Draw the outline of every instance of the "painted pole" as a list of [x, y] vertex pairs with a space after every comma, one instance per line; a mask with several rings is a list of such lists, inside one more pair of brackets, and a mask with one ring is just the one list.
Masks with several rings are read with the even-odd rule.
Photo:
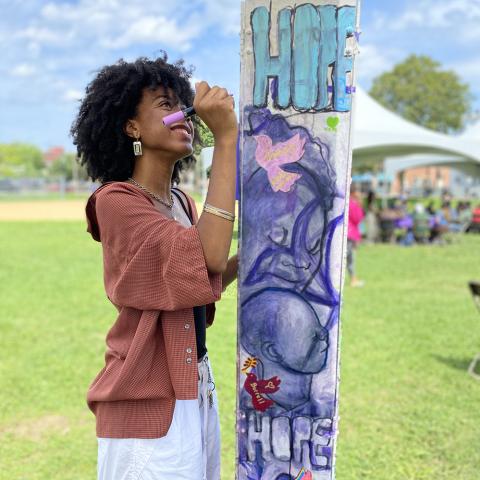
[[353, 70], [359, 32], [358, 1], [327, 2], [319, 0], [306, 3], [283, 0], [245, 0], [242, 4], [240, 134], [241, 181], [240, 192], [240, 251], [237, 393], [237, 480], [329, 480], [334, 478], [335, 449], [338, 430], [339, 319], [344, 270], [351, 159], [351, 111], [355, 88]]

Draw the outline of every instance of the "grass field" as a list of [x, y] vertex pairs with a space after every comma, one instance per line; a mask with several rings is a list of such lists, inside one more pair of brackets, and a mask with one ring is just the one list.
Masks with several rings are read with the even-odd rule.
[[[358, 270], [367, 283], [363, 289], [346, 289], [344, 298], [340, 400], [340, 431], [337, 464], [337, 480], [477, 480], [480, 461], [480, 384], [466, 374], [469, 361], [480, 348], [480, 315], [476, 312], [466, 287], [467, 280], [480, 277], [480, 236], [471, 236], [446, 247], [413, 247], [377, 246], [363, 247], [358, 254]], [[103, 365], [104, 336], [118, 313], [106, 298], [103, 288], [101, 245], [92, 240], [83, 221], [29, 222], [0, 222], [0, 468], [0, 480], [94, 480], [96, 469], [96, 444], [94, 418], [86, 407], [85, 396], [88, 385]], [[233, 480], [234, 446], [236, 296], [233, 284], [219, 303], [215, 326], [208, 331], [208, 341], [221, 407], [223, 442], [223, 480]]]

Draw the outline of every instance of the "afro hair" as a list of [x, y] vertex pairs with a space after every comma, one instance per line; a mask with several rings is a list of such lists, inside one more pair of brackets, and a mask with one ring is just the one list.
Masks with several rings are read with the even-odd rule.
[[[160, 86], [172, 89], [187, 108], [193, 104], [194, 92], [189, 81], [193, 71], [192, 67], [185, 67], [183, 58], [169, 64], [167, 53], [161, 50], [161, 56], [153, 60], [143, 57], [138, 58], [133, 63], [119, 59], [115, 64], [102, 67], [95, 78], [86, 86], [86, 94], [81, 103], [78, 114], [73, 123], [70, 131], [77, 153], [79, 163], [86, 168], [88, 176], [94, 181], [98, 180], [102, 183], [110, 181], [126, 181], [133, 173], [135, 162], [132, 146], [132, 139], [123, 130], [128, 119], [134, 118], [145, 88], [154, 90]], [[193, 154], [180, 160], [175, 164], [172, 176], [172, 184], [180, 182], [180, 172], [194, 163], [195, 159]], [[199, 120], [194, 116], [192, 120], [194, 124], [194, 152], [201, 144], [199, 133]]]

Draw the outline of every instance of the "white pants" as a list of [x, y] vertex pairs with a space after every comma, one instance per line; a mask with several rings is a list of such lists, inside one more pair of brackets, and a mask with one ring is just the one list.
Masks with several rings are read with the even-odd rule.
[[211, 397], [213, 402], [208, 399], [207, 387], [213, 388], [213, 378], [207, 355], [198, 363], [199, 379], [199, 400], [176, 400], [172, 422], [166, 436], [153, 439], [125, 438], [98, 438], [98, 455], [97, 476], [98, 480], [220, 480], [220, 431], [217, 396], [214, 388]]

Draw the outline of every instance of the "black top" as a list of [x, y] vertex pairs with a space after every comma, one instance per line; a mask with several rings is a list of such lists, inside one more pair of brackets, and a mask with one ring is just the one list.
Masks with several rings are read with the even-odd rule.
[[[197, 360], [199, 360], [207, 353], [206, 342], [206, 305], [193, 307], [194, 320], [195, 326], [196, 339], [197, 355]], [[182, 198], [173, 188], [172, 191], [179, 199], [182, 206], [190, 220], [193, 226], [193, 218], [189, 208], [186, 208]], [[190, 207], [189, 203], [187, 207]]]
[[193, 308], [194, 313], [194, 317], [196, 337], [197, 355], [197, 359], [199, 360], [207, 353], [206, 342], [206, 306], [205, 305], [201, 306], [197, 306]]

